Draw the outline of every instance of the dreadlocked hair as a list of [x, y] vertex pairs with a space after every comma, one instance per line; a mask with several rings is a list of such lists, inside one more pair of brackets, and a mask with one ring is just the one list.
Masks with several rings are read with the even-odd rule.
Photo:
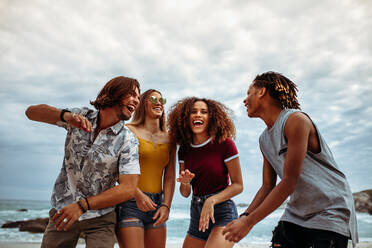
[[200, 101], [204, 102], [208, 105], [209, 121], [207, 129], [209, 135], [214, 138], [214, 142], [220, 143], [227, 138], [231, 138], [235, 139], [235, 127], [232, 118], [233, 112], [222, 103], [209, 99], [193, 97], [188, 97], [180, 100], [170, 108], [168, 116], [167, 127], [171, 145], [176, 145], [185, 146], [192, 143], [193, 134], [189, 124], [190, 115], [195, 102]]
[[297, 92], [298, 90], [296, 84], [286, 77], [279, 73], [269, 71], [256, 76], [256, 77], [253, 81], [253, 85], [260, 88], [265, 87], [268, 91], [271, 97], [279, 102], [283, 108], [300, 109], [300, 105], [297, 99]]

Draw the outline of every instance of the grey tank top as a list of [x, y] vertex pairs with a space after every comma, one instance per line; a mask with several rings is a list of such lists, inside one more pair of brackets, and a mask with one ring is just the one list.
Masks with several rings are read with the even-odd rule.
[[[291, 194], [283, 215], [280, 220], [290, 222], [304, 227], [332, 231], [343, 235], [352, 239], [354, 247], [358, 239], [356, 220], [353, 197], [345, 176], [339, 169], [328, 146], [314, 123], [319, 139], [321, 151], [317, 154], [308, 151], [304, 160], [301, 173], [295, 191]], [[274, 125], [269, 129], [266, 128], [259, 138], [260, 147], [264, 155], [279, 177], [283, 178], [283, 170], [287, 147], [287, 143], [284, 134], [284, 127], [289, 115], [300, 110], [288, 109], [284, 109], [280, 114]]]

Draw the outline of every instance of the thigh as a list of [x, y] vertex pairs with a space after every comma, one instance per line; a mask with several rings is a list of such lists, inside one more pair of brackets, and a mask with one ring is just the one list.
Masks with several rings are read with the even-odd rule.
[[186, 235], [186, 237], [183, 243], [183, 244], [182, 248], [204, 248], [207, 241], [199, 239], [189, 236], [191, 235]]
[[295, 224], [283, 221], [280, 221], [273, 231], [273, 234], [271, 242], [272, 242], [272, 247], [292, 248], [303, 247], [307, 247], [303, 244], [306, 243], [308, 237], [305, 235], [306, 231], [306, 230]]
[[116, 206], [117, 224], [118, 228], [136, 227], [140, 227], [143, 228], [144, 226], [144, 222], [147, 218], [147, 213], [142, 211], [138, 209], [135, 199], [133, 198]]
[[154, 228], [146, 229], [145, 232], [145, 247], [148, 248], [165, 248], [166, 242], [166, 229], [165, 227], [162, 227], [158, 228]]
[[56, 248], [71, 247], [75, 247], [78, 241], [80, 235], [80, 231], [77, 226], [79, 224], [75, 223], [74, 223], [69, 230], [65, 231], [57, 231], [56, 227], [55, 226], [55, 222], [52, 221], [52, 217], [56, 212], [55, 208], [49, 211], [49, 222], [44, 233], [41, 246], [43, 248]]
[[347, 248], [348, 243], [348, 239], [347, 237], [337, 233], [325, 230], [309, 229], [308, 234], [310, 238], [309, 245], [313, 248]]
[[218, 204], [214, 206], [214, 212], [215, 224], [212, 226], [225, 226], [232, 221], [236, 219], [237, 219], [238, 216], [236, 207], [234, 203], [231, 199], [230, 199], [226, 201]]
[[187, 232], [188, 236], [189, 236], [196, 239], [202, 240], [206, 242], [209, 236], [212, 225], [210, 220], [210, 223], [209, 228], [204, 231], [206, 232], [199, 231], [199, 226], [200, 216], [203, 205], [204, 202], [197, 201], [193, 199], [190, 206], [190, 222], [189, 227]]
[[214, 227], [211, 232], [207, 241], [205, 248], [212, 248], [216, 247], [223, 248], [230, 248], [234, 246], [234, 242], [230, 242], [226, 240], [222, 233], [224, 227]]
[[115, 228], [116, 220], [115, 213], [113, 212], [103, 216], [92, 219], [85, 220], [80, 223], [81, 229], [85, 233], [86, 247], [89, 248], [101, 248], [105, 247], [110, 248], [114, 247], [116, 241], [115, 234]]
[[117, 230], [117, 237], [120, 248], [133, 248], [131, 247], [140, 248], [144, 248], [144, 229], [140, 227], [124, 227], [126, 228], [121, 228]]

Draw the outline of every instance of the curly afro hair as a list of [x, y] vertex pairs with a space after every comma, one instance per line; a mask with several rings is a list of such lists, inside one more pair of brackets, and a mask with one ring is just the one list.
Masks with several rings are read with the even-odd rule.
[[171, 107], [169, 111], [167, 125], [169, 132], [170, 141], [172, 145], [177, 145], [184, 146], [192, 143], [193, 134], [189, 124], [189, 120], [190, 114], [195, 102], [200, 101], [207, 103], [209, 115], [208, 134], [215, 139], [213, 141], [219, 143], [223, 141], [227, 138], [231, 138], [235, 139], [235, 127], [232, 118], [232, 111], [223, 104], [219, 102], [209, 99], [193, 97], [188, 97], [178, 101], [178, 102]]

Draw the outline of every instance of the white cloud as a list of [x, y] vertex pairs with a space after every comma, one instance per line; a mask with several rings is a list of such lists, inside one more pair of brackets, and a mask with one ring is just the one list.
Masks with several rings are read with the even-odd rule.
[[[355, 147], [372, 145], [364, 136], [371, 137], [372, 103], [372, 33], [371, 3], [361, 0], [336, 2], [331, 0], [314, 3], [307, 1], [191, 1], [113, 1], [109, 2], [95, 1], [66, 1], [60, 2], [19, 0], [21, 1], [1, 1], [0, 6], [0, 84], [1, 88], [0, 97], [0, 134], [2, 138], [0, 155], [7, 163], [11, 163], [5, 141], [24, 150], [19, 156], [27, 162], [27, 154], [37, 147], [50, 147], [47, 152], [52, 154], [62, 148], [50, 146], [47, 138], [55, 140], [62, 146], [65, 133], [55, 128], [32, 124], [24, 116], [24, 110], [29, 104], [46, 103], [60, 107], [85, 106], [96, 96], [100, 88], [111, 78], [118, 75], [126, 75], [139, 79], [142, 90], [150, 88], [160, 89], [168, 100], [167, 108], [181, 97], [195, 95], [219, 100], [234, 110], [237, 129], [237, 142], [243, 158], [242, 164], [259, 164], [261, 157], [258, 147], [258, 136], [265, 127], [262, 121], [247, 118], [243, 103], [248, 86], [256, 74], [269, 70], [280, 71], [298, 84], [300, 101], [305, 112], [309, 113], [333, 148], [336, 158], [340, 157], [346, 162], [343, 167], [350, 175], [361, 169], [372, 175], [372, 170], [365, 158], [372, 155], [371, 150]], [[352, 189], [361, 189], [371, 186], [367, 180], [353, 180]], [[256, 185], [261, 179], [261, 174], [251, 175], [251, 170], [243, 169], [250, 177], [249, 185]], [[36, 134], [38, 130], [45, 136], [38, 141]], [[359, 160], [359, 166], [355, 167], [350, 163]], [[0, 173], [11, 173], [3, 168]]]

